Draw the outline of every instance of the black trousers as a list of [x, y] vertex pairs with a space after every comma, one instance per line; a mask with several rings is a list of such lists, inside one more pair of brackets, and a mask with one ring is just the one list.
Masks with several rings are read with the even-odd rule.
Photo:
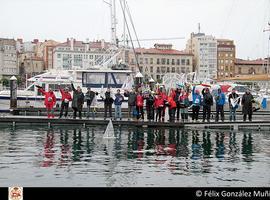
[[206, 118], [208, 122], [210, 119], [211, 110], [211, 106], [205, 105], [207, 106], [203, 106], [203, 120], [204, 122]]
[[195, 120], [193, 119], [198, 120], [199, 113], [200, 107], [201, 106], [192, 106], [192, 120]]
[[147, 115], [147, 119], [150, 120], [154, 120], [154, 109], [153, 105], [149, 105], [151, 106], [146, 106]]
[[104, 116], [106, 119], [107, 115], [108, 110], [109, 112], [109, 117], [112, 117], [112, 104], [108, 104], [104, 103], [104, 110], [105, 108], [104, 112]]
[[[250, 121], [252, 121], [252, 114], [248, 114], [249, 122]], [[243, 116], [243, 120], [246, 121], [247, 115], [247, 114], [244, 114]]]
[[73, 110], [73, 118], [75, 119], [77, 116], [77, 111], [79, 113], [79, 117], [81, 120], [82, 116], [82, 109], [81, 108], [73, 107], [72, 106]]
[[157, 108], [156, 117], [156, 121], [158, 121], [159, 120], [160, 122], [163, 110], [163, 107], [159, 107]]
[[141, 119], [140, 118], [144, 119], [144, 112], [143, 107], [139, 106], [141, 107], [137, 106], [136, 105], [137, 115], [137, 119]]
[[60, 112], [60, 117], [62, 117], [63, 115], [63, 111], [65, 111], [64, 117], [65, 116], [66, 117], [67, 117], [68, 111], [69, 103], [66, 103], [63, 101], [62, 100]]
[[175, 116], [176, 108], [172, 108], [174, 109], [169, 109], [169, 120], [170, 122], [174, 122], [175, 120]]
[[221, 116], [221, 120], [224, 121], [224, 106], [222, 105], [216, 105], [216, 119], [214, 120], [219, 121], [219, 112]]
[[177, 120], [179, 120], [180, 114], [180, 106], [181, 105], [177, 104], [176, 111], [176, 116]]

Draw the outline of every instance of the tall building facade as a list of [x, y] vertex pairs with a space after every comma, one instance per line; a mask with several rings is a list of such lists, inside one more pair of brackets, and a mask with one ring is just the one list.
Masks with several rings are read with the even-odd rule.
[[13, 39], [0, 38], [0, 77], [10, 77], [14, 75], [18, 75], [17, 53], [16, 48], [16, 41]]
[[233, 40], [223, 39], [218, 39], [217, 42], [218, 43], [217, 48], [217, 78], [219, 79], [227, 77], [234, 77], [235, 75], [235, 59], [236, 51], [235, 47], [234, 42]]
[[66, 42], [56, 45], [56, 46], [53, 51], [53, 68], [58, 69], [70, 69], [74, 67], [77, 68], [84, 68], [89, 67], [100, 64], [103, 61], [107, 60], [111, 57], [111, 53], [109, 50], [110, 44], [106, 42], [103, 40], [99, 41], [91, 42], [76, 41], [76, 40], [72, 38], [70, 39], [68, 38]]
[[[146, 49], [144, 48], [139, 48], [135, 49], [136, 54], [138, 59], [138, 63], [140, 68], [140, 72], [144, 75], [145, 80], [152, 78], [156, 81], [160, 82], [163, 76], [167, 73], [192, 73], [192, 65], [193, 55], [189, 53], [183, 52], [185, 51], [180, 51], [173, 49], [171, 44], [155, 44], [153, 48]], [[136, 58], [133, 51], [130, 51], [129, 58], [129, 65], [131, 70], [135, 72], [137, 66], [136, 62]]]
[[203, 33], [191, 33], [191, 37], [190, 38], [187, 42], [186, 49], [186, 51], [194, 55], [194, 71], [196, 71], [198, 80], [203, 81], [207, 79], [213, 79], [217, 77], [217, 41], [214, 37], [210, 35], [206, 35]]

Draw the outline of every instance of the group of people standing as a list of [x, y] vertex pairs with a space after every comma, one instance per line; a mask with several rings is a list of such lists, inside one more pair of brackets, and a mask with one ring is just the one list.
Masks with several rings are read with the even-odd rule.
[[[219, 120], [224, 121], [224, 106], [226, 102], [225, 94], [219, 88], [216, 95], [211, 95], [209, 88], [205, 87], [201, 93], [194, 85], [192, 90], [188, 87], [173, 89], [171, 89], [167, 95], [165, 88], [161, 87], [154, 91], [142, 92], [141, 87], [136, 92], [134, 88], [130, 90], [124, 90], [123, 96], [118, 89], [116, 94], [112, 94], [111, 89], [107, 87], [107, 91], [101, 97], [104, 102], [104, 120], [108, 117], [112, 118], [112, 106], [114, 103], [115, 109], [115, 113], [114, 120], [118, 119], [122, 120], [122, 111], [121, 107], [125, 97], [128, 97], [128, 120], [135, 118], [138, 120], [144, 120], [144, 109], [146, 108], [147, 119], [150, 121], [165, 121], [165, 115], [167, 108], [170, 123], [181, 120], [183, 122], [188, 121], [188, 110], [192, 108], [192, 121], [198, 121], [200, 108], [203, 111], [202, 122], [210, 122], [211, 112], [211, 108], [215, 101], [216, 109], [215, 121], [218, 122]], [[72, 101], [71, 106], [73, 110], [73, 118], [76, 119], [78, 114], [79, 119], [82, 119], [82, 111], [84, 103], [86, 102], [87, 108], [87, 118], [90, 118], [90, 111], [94, 120], [96, 115], [95, 109], [97, 102], [97, 97], [98, 93], [91, 90], [91, 88], [87, 88], [85, 95], [79, 85], [76, 89], [71, 82], [71, 88], [73, 92], [73, 97], [71, 94], [68, 87], [62, 89], [59, 84], [59, 89], [62, 96], [61, 101], [61, 106], [59, 118], [66, 117], [68, 114], [69, 102]], [[230, 115], [230, 121], [236, 121], [236, 111], [240, 104], [241, 103], [243, 111], [243, 120], [246, 121], [247, 117], [251, 122], [253, 109], [252, 104], [255, 100], [248, 89], [241, 99], [233, 88], [228, 98]], [[56, 103], [56, 98], [52, 88], [47, 93], [42, 87], [37, 86], [39, 91], [46, 97], [44, 103], [47, 109], [48, 118], [54, 118], [54, 107]]]

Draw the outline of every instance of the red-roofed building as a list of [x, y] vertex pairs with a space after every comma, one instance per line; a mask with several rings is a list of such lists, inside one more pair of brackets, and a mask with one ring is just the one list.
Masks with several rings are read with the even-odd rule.
[[263, 74], [267, 74], [267, 59], [262, 59], [250, 60], [236, 59], [235, 62], [235, 74], [236, 76], [241, 75], [250, 75], [254, 74], [258, 75]]
[[[151, 78], [159, 82], [166, 73], [188, 73], [192, 72], [192, 66], [193, 54], [187, 53], [186, 52], [173, 49], [171, 44], [155, 44], [153, 48], [139, 48], [135, 49], [138, 60], [140, 71], [144, 76], [146, 80]], [[134, 51], [130, 51], [129, 56], [129, 65], [132, 71], [136, 71], [137, 66], [135, 56], [133, 52]]]

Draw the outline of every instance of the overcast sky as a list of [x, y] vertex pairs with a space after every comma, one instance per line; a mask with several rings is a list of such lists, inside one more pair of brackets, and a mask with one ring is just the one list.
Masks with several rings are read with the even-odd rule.
[[[237, 57], [245, 59], [250, 58], [266, 57], [268, 53], [268, 42], [269, 32], [262, 32], [268, 27], [267, 23], [270, 19], [270, 0], [127, 0], [138, 36], [143, 39], [182, 37], [186, 39], [162, 41], [156, 41], [140, 42], [143, 47], [151, 47], [155, 42], [170, 43], [177, 49], [183, 50], [191, 32], [197, 32], [199, 21], [201, 25], [201, 32], [220, 38], [234, 39], [237, 49]], [[45, 39], [52, 39], [63, 42], [69, 37], [73, 37], [79, 40], [84, 40], [88, 37], [90, 40], [101, 39], [110, 40], [110, 11], [108, 5], [101, 0], [0, 0], [0, 37], [17, 38], [23, 38], [26, 42], [37, 38], [43, 41]], [[117, 17], [118, 19], [117, 34], [120, 39], [123, 32], [122, 14], [120, 10], [120, 5], [117, 0], [118, 10]]]

